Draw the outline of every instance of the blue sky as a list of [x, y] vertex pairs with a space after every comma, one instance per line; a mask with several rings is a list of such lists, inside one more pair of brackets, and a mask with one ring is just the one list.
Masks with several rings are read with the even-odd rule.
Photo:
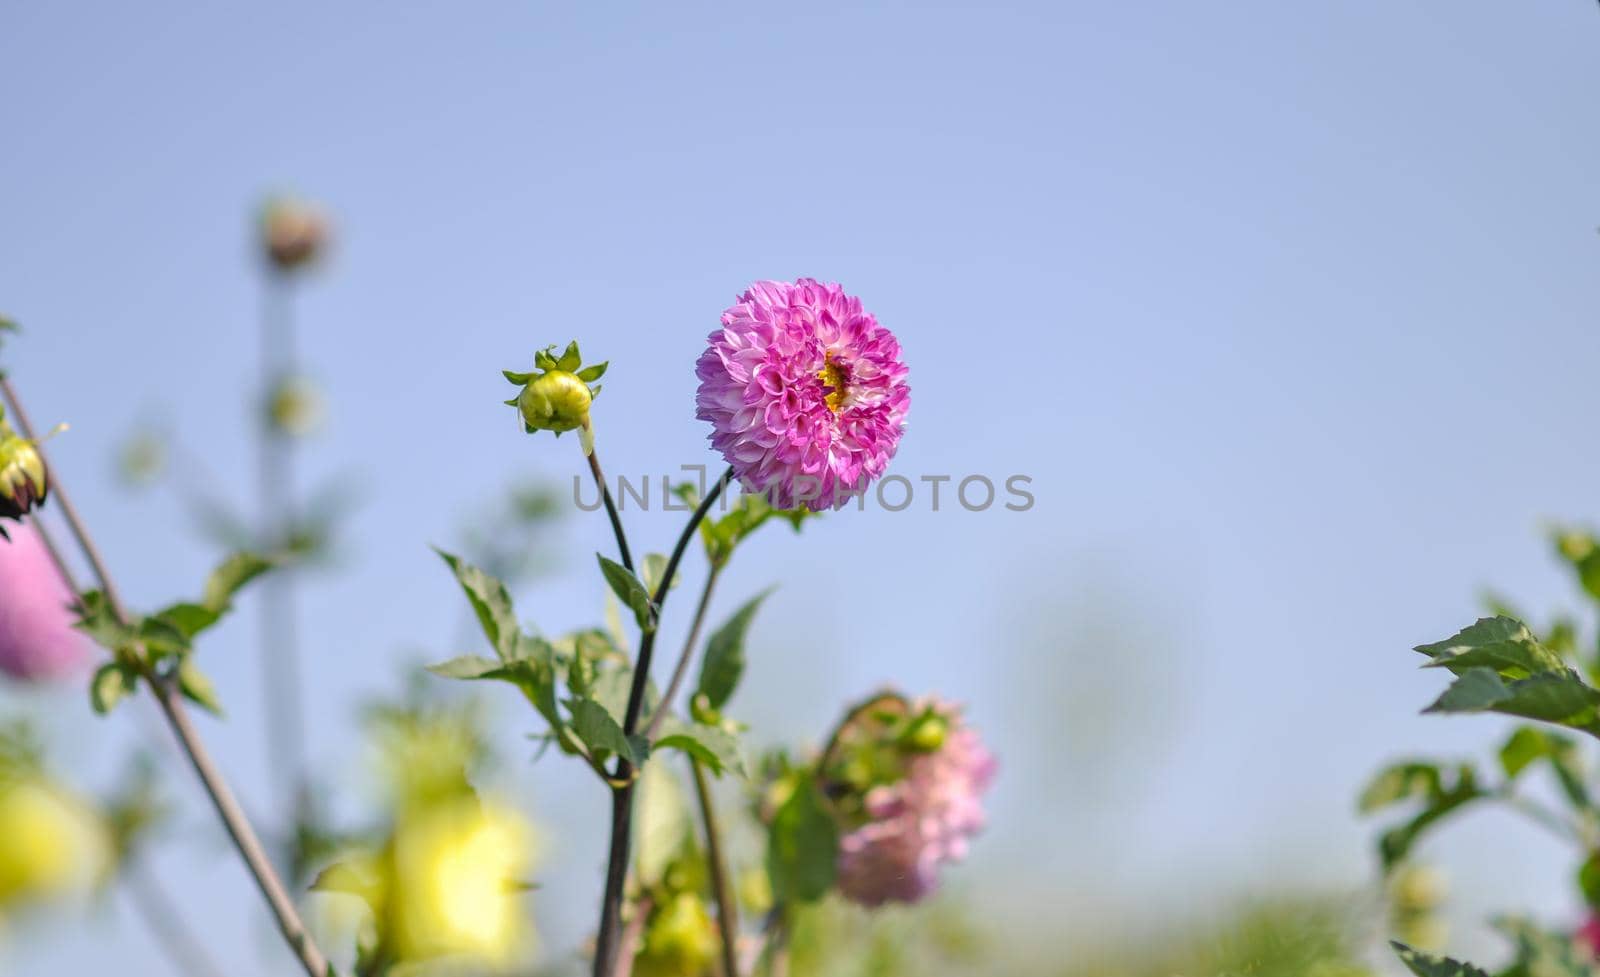
[[[781, 581], [759, 624], [743, 712], [775, 736], [820, 737], [840, 703], [888, 679], [966, 700], [1004, 758], [991, 831], [955, 879], [1012, 926], [1090, 932], [1135, 906], [1200, 909], [1244, 885], [1358, 883], [1368, 877], [1371, 826], [1354, 821], [1352, 794], [1367, 770], [1395, 751], [1475, 749], [1496, 724], [1416, 717], [1438, 684], [1405, 650], [1469, 620], [1479, 587], [1493, 582], [1542, 612], [1574, 599], [1537, 534], [1541, 519], [1595, 516], [1594, 375], [1600, 359], [1599, 21], [1582, 0], [1285, 4], [1254, 0], [1226, 5], [1077, 3], [725, 5], [358, 4], [7, 6], [0, 17], [0, 305], [29, 330], [6, 356], [36, 415], [74, 425], [52, 448], [135, 601], [154, 603], [194, 588], [212, 557], [168, 496], [129, 496], [112, 478], [115, 446], [144, 419], [161, 418], [228, 491], [251, 489], [245, 428], [258, 283], [249, 248], [250, 213], [265, 191], [291, 188], [326, 203], [338, 222], [337, 254], [297, 298], [305, 358], [330, 395], [331, 426], [306, 452], [310, 479], [349, 473], [363, 489], [342, 569], [304, 602], [315, 734], [335, 773], [356, 763], [348, 705], [396, 685], [401, 662], [452, 653], [459, 599], [425, 544], [459, 541], [462, 520], [517, 475], [570, 479], [577, 446], [519, 434], [497, 373], [568, 337], [613, 364], [596, 416], [608, 466], [642, 474], [713, 462], [693, 413], [693, 362], [718, 313], [749, 280], [810, 275], [844, 282], [903, 340], [914, 394], [899, 473], [1033, 477], [1031, 511], [846, 513], [752, 543], [718, 607]], [[551, 835], [550, 874], [572, 898], [545, 898], [539, 916], [558, 947], [585, 924], [597, 879], [601, 796], [549, 761], [517, 775]], [[1505, 825], [1488, 817], [1432, 849], [1456, 874], [1463, 920], [1520, 899], [1566, 911], [1560, 859], [1519, 833], [1517, 858], [1486, 845]], [[232, 718], [205, 729], [248, 796], [266, 791], [248, 612], [206, 654]], [[269, 945], [244, 878], [204, 833], [161, 858], [220, 945]], [[117, 914], [91, 941], [64, 922], [5, 952], [7, 970], [30, 977], [132, 960], [128, 973], [164, 974], [143, 933]], [[519, 596], [525, 616], [550, 631], [590, 621], [602, 591], [586, 553], [608, 546], [602, 519], [574, 517], [561, 534], [565, 573]], [[63, 763], [98, 778], [146, 728], [131, 717], [92, 727], [78, 695], [14, 700], [47, 720]], [[641, 548], [667, 548], [677, 515], [631, 517]], [[496, 722], [510, 751], [532, 720], [499, 701]]]

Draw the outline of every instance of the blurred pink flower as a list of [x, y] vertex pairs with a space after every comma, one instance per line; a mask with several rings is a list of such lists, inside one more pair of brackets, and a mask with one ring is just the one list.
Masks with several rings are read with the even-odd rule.
[[10, 529], [10, 541], [0, 540], [0, 670], [17, 681], [42, 681], [68, 676], [81, 670], [89, 659], [87, 639], [73, 627], [72, 592], [62, 579], [37, 530], [30, 521]]
[[944, 715], [951, 725], [939, 749], [912, 757], [903, 780], [871, 789], [865, 799], [869, 822], [841, 838], [837, 885], [847, 898], [869, 907], [892, 901], [916, 902], [935, 890], [940, 865], [964, 858], [971, 838], [983, 828], [986, 819], [980, 798], [992, 782], [998, 764], [973, 729], [963, 724], [954, 708]]
[[841, 506], [885, 471], [901, 436], [909, 404], [907, 373], [897, 339], [840, 286], [803, 278], [794, 283], [767, 281], [753, 283], [721, 317], [723, 327], [710, 335], [708, 348], [697, 361], [697, 417], [714, 425], [710, 439], [746, 489], [764, 493], [775, 507], [788, 510], [803, 504], [816, 511]]
[[1574, 935], [1575, 941], [1586, 947], [1595, 959], [1600, 960], [1600, 913], [1591, 912]]

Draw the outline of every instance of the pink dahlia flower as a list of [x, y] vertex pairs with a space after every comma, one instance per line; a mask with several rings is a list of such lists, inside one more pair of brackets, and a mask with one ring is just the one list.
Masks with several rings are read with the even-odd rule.
[[850, 900], [870, 907], [892, 901], [917, 902], [935, 890], [940, 865], [964, 858], [971, 838], [984, 827], [985, 817], [980, 798], [992, 782], [998, 764], [973, 729], [962, 724], [953, 709], [947, 716], [951, 727], [938, 750], [912, 757], [903, 780], [871, 789], [865, 798], [868, 822], [841, 838], [837, 879], [840, 890]]
[[19, 681], [41, 681], [67, 676], [80, 670], [88, 660], [87, 639], [73, 627], [75, 617], [71, 609], [73, 595], [58, 571], [36, 528], [29, 521], [10, 529], [10, 541], [0, 540], [0, 671]]
[[910, 399], [899, 342], [839, 286], [802, 278], [794, 283], [767, 281], [754, 283], [721, 317], [722, 327], [710, 335], [708, 348], [697, 361], [697, 417], [712, 424], [711, 444], [726, 458], [745, 490], [762, 492], [776, 508], [791, 509], [803, 505], [818, 511], [841, 506], [885, 471], [901, 436]]

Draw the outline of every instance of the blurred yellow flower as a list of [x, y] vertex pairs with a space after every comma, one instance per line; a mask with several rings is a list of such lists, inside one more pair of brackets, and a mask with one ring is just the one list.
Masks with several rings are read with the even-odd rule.
[[464, 800], [406, 813], [397, 827], [392, 844], [391, 890], [386, 914], [395, 955], [404, 961], [464, 953], [502, 966], [530, 948], [532, 936], [518, 901], [520, 873], [527, 869], [532, 852], [532, 832], [516, 813]]
[[105, 876], [113, 863], [112, 842], [106, 824], [91, 807], [66, 790], [35, 776], [21, 779], [0, 779], [0, 910], [67, 896], [91, 887]]

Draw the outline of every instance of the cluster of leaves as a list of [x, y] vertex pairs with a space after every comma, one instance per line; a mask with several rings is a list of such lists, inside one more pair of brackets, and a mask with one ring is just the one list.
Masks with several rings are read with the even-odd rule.
[[[449, 553], [440, 553], [471, 604], [495, 658], [467, 654], [429, 667], [434, 674], [451, 679], [500, 681], [516, 686], [544, 719], [548, 728], [538, 736], [567, 754], [582, 757], [602, 778], [611, 779], [605, 767], [612, 758], [624, 759], [637, 769], [658, 749], [674, 749], [692, 756], [718, 776], [728, 771], [745, 772], [736, 734], [729, 723], [664, 716], [653, 739], [624, 733], [625, 714], [634, 676], [622, 634], [603, 628], [584, 629], [551, 639], [527, 632], [520, 625], [506, 587], [499, 579]], [[755, 609], [749, 604], [711, 636], [695, 695], [718, 708], [729, 698], [743, 673], [745, 636]], [[651, 594], [660, 588], [665, 559], [653, 554], [644, 559], [644, 580], [604, 556], [598, 558], [604, 579], [621, 605], [629, 610], [642, 633], [655, 630], [657, 606]], [[648, 729], [660, 696], [647, 686], [639, 728]]]
[[[1567, 935], [1544, 930], [1522, 918], [1506, 917], [1495, 921], [1494, 927], [1512, 946], [1513, 958], [1507, 966], [1495, 972], [1494, 977], [1596, 977], [1600, 972], [1593, 960], [1593, 949]], [[1395, 941], [1392, 945], [1404, 965], [1417, 977], [1490, 977], [1489, 973], [1471, 964], [1448, 957], [1433, 956]]]
[[[1575, 619], [1561, 616], [1539, 637], [1504, 600], [1491, 600], [1493, 616], [1482, 618], [1451, 637], [1414, 649], [1428, 659], [1423, 667], [1443, 669], [1453, 676], [1451, 683], [1424, 712], [1435, 714], [1493, 713], [1537, 722], [1515, 727], [1499, 747], [1493, 771], [1469, 762], [1443, 763], [1422, 758], [1395, 763], [1381, 770], [1365, 788], [1359, 803], [1364, 814], [1406, 805], [1408, 815], [1380, 835], [1378, 849], [1386, 872], [1401, 865], [1424, 835], [1460, 812], [1487, 803], [1507, 805], [1552, 829], [1577, 847], [1577, 887], [1592, 911], [1600, 914], [1600, 816], [1590, 786], [1591, 767], [1585, 756], [1584, 737], [1600, 737], [1600, 643], [1585, 650]], [[1503, 977], [1590, 975], [1600, 973], [1593, 964], [1595, 951], [1567, 936], [1540, 931], [1525, 922], [1505, 919], [1496, 925], [1517, 947], [1517, 958]], [[1600, 540], [1588, 533], [1565, 530], [1555, 533], [1555, 547], [1586, 594], [1600, 607]], [[1414, 973], [1428, 977], [1463, 977], [1483, 972], [1458, 961], [1435, 958], [1401, 946], [1401, 957]], [[1539, 769], [1546, 772], [1564, 809], [1553, 809], [1523, 792], [1521, 781]]]
[[213, 713], [222, 713], [213, 685], [195, 663], [193, 653], [197, 637], [217, 624], [232, 607], [233, 596], [245, 585], [271, 568], [274, 562], [253, 553], [243, 552], [230, 556], [211, 573], [198, 600], [177, 602], [148, 615], [123, 615], [101, 591], [83, 593], [78, 609], [78, 627], [111, 653], [113, 660], [96, 671], [90, 685], [91, 704], [97, 713], [106, 714], [136, 689], [139, 679], [156, 674], [173, 676], [185, 697]]

